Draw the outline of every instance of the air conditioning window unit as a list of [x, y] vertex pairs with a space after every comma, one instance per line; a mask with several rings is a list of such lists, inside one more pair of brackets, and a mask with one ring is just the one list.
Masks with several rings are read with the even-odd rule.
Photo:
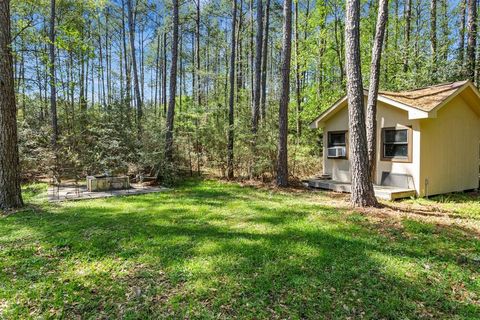
[[327, 149], [327, 154], [329, 158], [341, 158], [346, 157], [346, 147], [344, 146], [338, 146], [336, 147], [331, 147]]

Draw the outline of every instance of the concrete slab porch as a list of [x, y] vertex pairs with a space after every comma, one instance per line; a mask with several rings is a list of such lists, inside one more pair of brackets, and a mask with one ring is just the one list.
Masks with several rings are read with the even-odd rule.
[[[397, 187], [390, 186], [386, 186], [374, 185], [375, 196], [379, 199], [392, 201], [397, 199], [408, 198], [416, 195], [415, 189], [409, 189]], [[342, 182], [333, 180], [313, 179], [309, 179], [308, 182], [308, 186], [312, 188], [317, 188], [335, 191], [336, 192], [351, 193], [351, 184], [346, 182]]]
[[123, 196], [144, 194], [156, 192], [163, 192], [171, 189], [159, 186], [146, 186], [139, 184], [131, 184], [131, 188], [127, 189], [92, 192], [89, 191], [85, 185], [81, 185], [77, 186], [72, 184], [67, 184], [56, 187], [57, 186], [49, 186], [47, 194], [48, 201], [53, 202], [58, 202], [72, 200], [82, 200], [102, 198], [118, 196]]

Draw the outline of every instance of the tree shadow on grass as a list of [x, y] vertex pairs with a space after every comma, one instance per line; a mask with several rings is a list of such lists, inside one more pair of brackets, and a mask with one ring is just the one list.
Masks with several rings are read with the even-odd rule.
[[[442, 250], [445, 246], [472, 248], [479, 243], [456, 237], [412, 239], [396, 236], [395, 241], [372, 231], [368, 221], [356, 222], [343, 219], [342, 213], [329, 207], [298, 204], [286, 209], [272, 208], [272, 203], [259, 204], [254, 201], [279, 201], [264, 194], [245, 193], [238, 195], [250, 199], [237, 211], [226, 211], [207, 200], [220, 198], [227, 202], [236, 201], [241, 203], [246, 199], [236, 198], [233, 191], [218, 193], [194, 189], [180, 193], [176, 200], [163, 195], [159, 197], [145, 196], [119, 200], [126, 206], [116, 210], [114, 198], [101, 202], [93, 201], [35, 214], [28, 212], [0, 220], [0, 242], [2, 262], [0, 300], [8, 301], [6, 316], [24, 315], [33, 311], [35, 315], [46, 316], [54, 309], [54, 317], [97, 317], [101, 315], [116, 318], [174, 317], [179, 318], [347, 318], [429, 318], [474, 317], [480, 315], [479, 305], [472, 301], [463, 301], [453, 294], [449, 285], [479, 273], [470, 265], [460, 265], [451, 252]], [[471, 282], [458, 289], [467, 295], [479, 287]], [[441, 269], [459, 273], [451, 279]], [[207, 207], [201, 213], [195, 209], [199, 203]], [[412, 229], [419, 238], [423, 230]], [[5, 237], [5, 231], [15, 233], [19, 234]], [[424, 262], [435, 270], [424, 269]]]

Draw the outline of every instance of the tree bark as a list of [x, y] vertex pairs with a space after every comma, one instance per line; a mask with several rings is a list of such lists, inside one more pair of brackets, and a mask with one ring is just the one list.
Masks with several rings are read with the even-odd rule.
[[161, 39], [159, 31], [157, 34], [157, 44], [156, 48], [155, 65], [155, 82], [154, 91], [155, 89], [154, 96], [154, 114], [156, 118], [157, 116], [158, 105], [159, 85], [159, 78], [160, 70], [159, 72], [160, 66], [160, 47]]
[[406, 0], [405, 9], [405, 17], [406, 21], [405, 28], [405, 38], [404, 51], [403, 72], [407, 72], [408, 71], [409, 63], [409, 48], [410, 44], [411, 22], [411, 18], [412, 0]]
[[379, 0], [378, 14], [375, 35], [372, 51], [372, 57], [370, 69], [370, 76], [368, 97], [367, 104], [366, 126], [367, 138], [368, 159], [370, 167], [370, 176], [372, 179], [372, 183], [376, 183], [376, 149], [377, 123], [376, 119], [377, 107], [377, 101], [379, 84], [380, 66], [382, 50], [388, 17], [388, 0]]
[[234, 156], [234, 101], [235, 79], [235, 59], [236, 39], [235, 35], [236, 31], [236, 25], [237, 5], [236, 0], [233, 0], [232, 21], [232, 34], [231, 45], [230, 62], [229, 79], [230, 83], [229, 100], [229, 110], [228, 119], [229, 123], [228, 134], [227, 157], [227, 179], [234, 179], [234, 170], [233, 166]]
[[290, 76], [292, 24], [292, 0], [284, 0], [284, 5], [283, 12], [284, 18], [282, 48], [282, 64], [281, 95], [279, 109], [279, 134], [278, 147], [277, 170], [277, 185], [280, 187], [284, 187], [288, 186], [288, 151], [287, 147], [288, 137], [288, 108], [290, 97]]
[[169, 97], [167, 113], [166, 125], [166, 135], [165, 154], [166, 161], [173, 162], [173, 140], [174, 118], [175, 105], [176, 91], [176, 86], [178, 51], [178, 43], [179, 21], [179, 5], [178, 0], [173, 0], [173, 32], [171, 48], [171, 55], [170, 78]]
[[461, 0], [460, 5], [460, 22], [459, 39], [458, 58], [459, 63], [460, 61], [462, 68], [463, 66], [464, 61], [465, 41], [465, 33], [466, 13], [466, 0]]
[[131, 78], [129, 64], [127, 44], [126, 35], [125, 11], [125, 1], [123, 0], [122, 1], [122, 43], [124, 55], [125, 81], [126, 81], [125, 86], [126, 95], [127, 113], [128, 118], [129, 118], [131, 103]]
[[261, 66], [262, 60], [263, 26], [263, 11], [262, 0], [257, 0], [256, 24], [257, 24], [256, 36], [255, 51], [255, 63], [253, 96], [252, 115], [252, 133], [256, 136], [258, 129], [258, 125], [260, 113], [260, 103], [261, 81]]
[[294, 24], [295, 48], [294, 46], [295, 52], [295, 87], [296, 109], [296, 130], [297, 142], [298, 144], [301, 133], [301, 118], [300, 118], [302, 98], [301, 97], [301, 80], [299, 54], [299, 39], [298, 22], [299, 16], [298, 18], [299, 13], [298, 8], [298, 0], [294, 4], [294, 15], [295, 19]]
[[430, 7], [430, 31], [431, 53], [431, 69], [433, 81], [436, 81], [437, 65], [436, 67], [437, 61], [437, 22], [436, 24], [437, 18], [437, 0], [431, 0]]
[[345, 41], [347, 88], [349, 123], [349, 147], [351, 182], [351, 204], [356, 207], [373, 206], [377, 204], [374, 194], [373, 184], [370, 178], [367, 145], [365, 122], [364, 98], [361, 69], [360, 48], [360, 0], [347, 0], [346, 5]]
[[140, 89], [136, 55], [135, 44], [135, 28], [133, 19], [133, 15], [132, 0], [127, 0], [128, 18], [129, 29], [129, 33], [131, 52], [131, 57], [133, 66], [134, 84], [135, 97], [136, 101], [137, 115], [137, 129], [140, 134], [142, 128], [141, 119], [143, 115], [143, 107]]
[[55, 64], [55, 33], [56, 5], [55, 0], [50, 0], [50, 19], [49, 42], [49, 62], [50, 66], [49, 70], [50, 76], [50, 105], [51, 119], [52, 133], [51, 142], [54, 149], [56, 149], [58, 138], [59, 133], [58, 126], [57, 109], [56, 100], [56, 87]]
[[15, 96], [13, 68], [13, 61], [11, 45], [10, 4], [10, 0], [0, 1], [0, 23], [3, 27], [0, 28], [0, 65], [0, 210], [7, 210], [22, 207], [23, 203], [21, 194], [20, 181], [19, 156], [17, 138], [17, 114]]
[[196, 90], [197, 98], [197, 106], [200, 107], [202, 102], [201, 82], [200, 73], [201, 64], [200, 53], [200, 0], [196, 0], [196, 7], [195, 30], [195, 40], [196, 66], [197, 86]]
[[473, 82], [475, 81], [475, 67], [476, 45], [477, 19], [476, 4], [476, 0], [468, 0], [468, 10], [467, 33], [467, 37], [466, 62], [466, 74], [469, 79]]
[[268, 44], [270, 24], [270, 0], [267, 0], [266, 4], [265, 13], [265, 18], [264, 33], [262, 49], [262, 73], [261, 78], [262, 76], [261, 82], [262, 80], [261, 87], [261, 117], [263, 121], [266, 117], [266, 87], [267, 73], [268, 51]]
[[163, 35], [163, 65], [162, 88], [162, 95], [163, 103], [162, 101], [163, 107], [163, 116], [167, 117], [166, 116], [167, 112], [167, 35], [165, 32]]

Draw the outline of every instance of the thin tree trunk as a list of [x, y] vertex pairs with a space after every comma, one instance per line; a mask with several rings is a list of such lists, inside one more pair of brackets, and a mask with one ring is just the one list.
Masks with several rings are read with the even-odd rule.
[[288, 106], [290, 98], [290, 76], [292, 24], [292, 0], [284, 0], [284, 5], [283, 12], [284, 18], [283, 29], [282, 52], [282, 70], [281, 89], [282, 89], [279, 108], [279, 134], [278, 147], [277, 170], [277, 186], [284, 187], [288, 186], [288, 151], [287, 147], [288, 137]]
[[268, 43], [270, 24], [270, 0], [267, 0], [266, 4], [265, 15], [264, 36], [263, 40], [262, 55], [262, 77], [261, 82], [262, 80], [261, 89], [261, 117], [264, 121], [266, 117], [266, 92], [267, 74], [268, 52]]
[[254, 99], [254, 23], [253, 2], [255, 0], [249, 0], [250, 25], [250, 38], [249, 55], [249, 59], [250, 61], [248, 70], [250, 71], [250, 82], [251, 94], [250, 99], [251, 99], [250, 103], [253, 107]]
[[236, 98], [238, 103], [240, 96], [240, 90], [245, 88], [244, 87], [243, 62], [243, 54], [242, 47], [243, 39], [242, 35], [243, 27], [243, 0], [241, 0], [238, 7], [239, 9], [238, 20], [237, 35], [236, 39], [238, 44], [238, 48], [236, 56], [237, 62], [237, 96]]
[[[101, 32], [99, 32], [98, 36], [99, 54], [99, 70], [101, 78], [101, 90], [99, 90], [99, 95], [101, 91], [102, 105], [104, 108], [106, 104], [106, 97], [105, 80], [105, 76], [103, 58], [104, 54], [103, 52], [102, 37]], [[98, 17], [98, 29], [100, 30], [101, 26], [100, 14]]]
[[163, 95], [162, 93], [163, 101], [163, 115], [166, 116], [167, 112], [167, 35], [168, 34], [164, 33], [163, 38], [163, 76], [162, 80], [163, 80], [162, 87]]
[[466, 13], [466, 0], [461, 0], [460, 5], [460, 11], [461, 9], [460, 18], [460, 23], [459, 38], [458, 59], [460, 62], [462, 67], [463, 67], [464, 61], [465, 41], [465, 33]]
[[15, 96], [13, 66], [13, 60], [11, 48], [10, 11], [10, 0], [0, 1], [0, 33], [0, 73], [1, 77], [0, 86], [0, 209], [5, 210], [13, 209], [23, 206], [20, 184], [20, 176], [19, 155], [17, 137], [17, 114]]
[[55, 67], [55, 32], [56, 6], [55, 0], [50, 0], [50, 19], [49, 42], [49, 62], [50, 66], [49, 70], [50, 76], [50, 109], [51, 117], [52, 135], [51, 140], [52, 146], [56, 149], [58, 138], [59, 133], [58, 126], [57, 111], [56, 98], [56, 90]]
[[157, 118], [158, 106], [159, 84], [159, 79], [160, 69], [159, 71], [160, 65], [160, 49], [161, 37], [159, 32], [157, 35], [156, 60], [155, 58], [155, 86], [154, 91], [155, 89], [154, 100], [154, 114]]
[[134, 81], [134, 86], [136, 102], [137, 114], [137, 129], [140, 134], [142, 128], [141, 121], [143, 114], [143, 107], [140, 90], [139, 83], [136, 54], [135, 45], [135, 37], [134, 39], [135, 32], [135, 28], [133, 19], [133, 15], [132, 0], [127, 0], [128, 15], [129, 33], [130, 39], [131, 55], [133, 67]]
[[229, 125], [228, 134], [227, 157], [227, 175], [228, 179], [234, 179], [234, 170], [233, 166], [234, 158], [234, 101], [235, 79], [235, 57], [236, 41], [235, 37], [236, 29], [237, 1], [233, 0], [232, 23], [232, 34], [231, 45], [230, 62], [229, 79], [230, 83], [229, 100], [229, 113], [228, 117]]
[[335, 17], [334, 24], [335, 41], [336, 47], [335, 49], [337, 56], [340, 72], [339, 76], [340, 76], [339, 82], [343, 85], [344, 75], [344, 66], [343, 64], [344, 58], [342, 54], [342, 49], [341, 39], [339, 39], [338, 32], [339, 27], [338, 26], [339, 22], [339, 18]]
[[144, 26], [145, 25], [141, 24], [140, 29], [140, 37], [139, 41], [140, 51], [140, 71], [139, 84], [142, 102], [143, 101], [145, 100], [145, 74], [144, 43]]
[[200, 70], [201, 66], [200, 53], [200, 0], [196, 0], [196, 4], [195, 33], [195, 44], [196, 62], [196, 66], [197, 86], [196, 90], [197, 98], [197, 106], [200, 107], [202, 103], [201, 80]]
[[367, 105], [366, 125], [368, 157], [368, 159], [370, 166], [370, 176], [372, 179], [372, 183], [376, 183], [376, 146], [377, 124], [376, 118], [377, 110], [377, 102], [380, 73], [380, 66], [382, 50], [388, 17], [388, 0], [379, 0], [378, 14], [374, 42], [372, 50], [372, 59], [370, 69], [370, 74], [369, 89]]
[[405, 38], [404, 51], [403, 72], [407, 72], [408, 71], [409, 63], [409, 57], [411, 28], [411, 14], [412, 0], [406, 0], [405, 9], [405, 18], [406, 22], [405, 27]]
[[437, 18], [437, 0], [431, 0], [430, 7], [430, 31], [431, 53], [431, 71], [434, 82], [436, 78], [437, 68], [436, 63], [437, 65], [437, 22], [436, 24]]
[[105, 9], [105, 48], [106, 70], [106, 88], [107, 92], [106, 95], [107, 99], [107, 103], [110, 107], [111, 105], [111, 98], [112, 93], [111, 78], [111, 71], [110, 73], [111, 65], [111, 61], [110, 63], [111, 58], [109, 52], [109, 39], [110, 35], [109, 34], [109, 11], [108, 4]]
[[167, 123], [166, 132], [165, 157], [167, 161], [172, 162], [173, 160], [173, 140], [174, 118], [175, 105], [176, 91], [178, 49], [179, 15], [179, 5], [178, 0], [173, 0], [173, 32], [171, 48], [171, 57], [170, 76], [169, 99], [166, 123]]
[[130, 114], [131, 100], [131, 90], [130, 92], [131, 84], [131, 78], [129, 64], [127, 44], [126, 35], [125, 11], [125, 2], [126, 1], [122, 0], [122, 43], [124, 55], [125, 81], [126, 100], [127, 108], [127, 117], [128, 119]]
[[351, 180], [351, 201], [352, 205], [360, 207], [369, 206], [373, 206], [377, 204], [374, 194], [373, 184], [370, 178], [367, 145], [365, 122], [364, 99], [360, 58], [360, 0], [347, 0], [346, 5], [345, 40], [346, 66], [348, 107], [349, 121], [349, 149]]
[[[263, 11], [262, 0], [257, 0], [257, 4], [256, 23], [257, 24], [255, 50], [255, 63], [253, 96], [252, 115], [252, 133], [256, 136], [258, 129], [258, 124], [260, 113], [260, 103], [261, 81], [261, 66], [262, 60], [263, 26]], [[255, 136], [254, 138], [254, 145], [255, 143]]]
[[300, 117], [301, 107], [301, 83], [300, 76], [301, 78], [300, 72], [299, 49], [299, 45], [298, 16], [299, 13], [298, 8], [298, 1], [294, 2], [295, 9], [294, 13], [295, 21], [295, 29], [294, 33], [295, 37], [295, 87], [296, 109], [296, 130], [297, 144], [301, 133], [301, 121]]
[[475, 67], [476, 45], [477, 19], [476, 4], [476, 0], [468, 0], [468, 11], [467, 34], [467, 38], [466, 61], [466, 74], [469, 79], [473, 82], [475, 81]]

